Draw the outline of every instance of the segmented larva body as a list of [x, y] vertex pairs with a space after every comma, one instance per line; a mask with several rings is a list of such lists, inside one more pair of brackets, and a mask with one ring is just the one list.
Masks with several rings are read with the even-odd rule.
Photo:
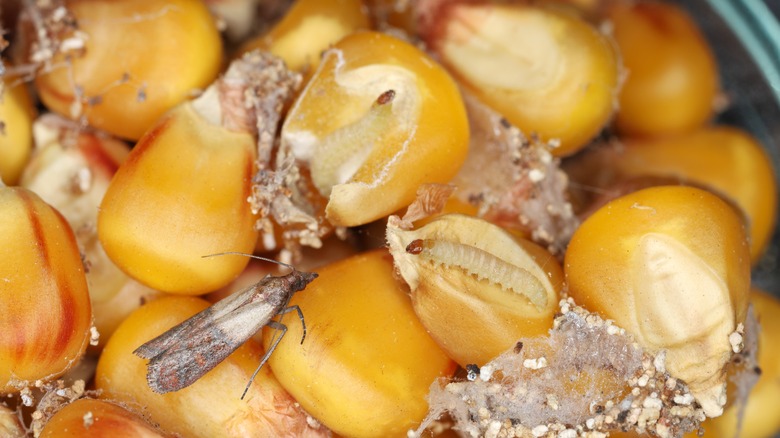
[[457, 267], [480, 280], [486, 280], [506, 290], [510, 290], [528, 298], [533, 305], [540, 309], [544, 308], [547, 304], [547, 296], [545, 289], [536, 277], [527, 270], [507, 262], [480, 248], [460, 243], [436, 239], [421, 239], [421, 245], [415, 245], [423, 250], [416, 252], [426, 260], [447, 267]]

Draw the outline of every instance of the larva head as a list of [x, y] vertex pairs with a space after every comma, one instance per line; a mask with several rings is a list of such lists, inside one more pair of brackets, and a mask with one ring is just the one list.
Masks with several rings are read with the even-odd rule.
[[515, 238], [497, 226], [481, 219], [455, 214], [440, 217], [417, 230], [402, 230], [392, 218], [388, 224], [387, 239], [396, 267], [411, 289], [414, 308], [421, 320], [437, 342], [460, 364], [485, 363], [514, 344], [519, 337], [545, 334], [551, 326], [562, 281], [562, 273], [557, 261], [542, 248], [528, 241]]

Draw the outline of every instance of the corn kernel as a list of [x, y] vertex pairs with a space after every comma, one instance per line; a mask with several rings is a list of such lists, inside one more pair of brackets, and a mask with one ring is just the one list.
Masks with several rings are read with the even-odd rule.
[[13, 185], [18, 182], [32, 149], [32, 124], [34, 112], [26, 87], [22, 84], [13, 85], [13, 80], [7, 80], [0, 82], [0, 181], [8, 185]]
[[563, 273], [556, 259], [544, 249], [527, 240], [513, 237], [497, 226], [480, 219], [450, 213], [435, 219], [417, 230], [409, 231], [398, 228], [391, 217], [387, 230], [388, 244], [396, 266], [411, 289], [414, 310], [430, 334], [448, 355], [463, 366], [470, 364], [483, 365], [510, 348], [522, 337], [544, 336], [552, 326], [563, 282]]
[[560, 147], [553, 152], [559, 156], [569, 155], [580, 149], [604, 127], [613, 112], [619, 79], [617, 57], [609, 41], [590, 25], [572, 15], [529, 5], [500, 5], [467, 1], [435, 2], [430, 3], [446, 5], [434, 15], [437, 21], [422, 27], [427, 42], [468, 89], [526, 133], [538, 133], [543, 140], [560, 139]]
[[650, 176], [670, 179], [706, 188], [735, 202], [747, 216], [750, 239], [751, 259], [755, 262], [760, 258], [774, 231], [777, 215], [777, 188], [770, 158], [758, 142], [747, 133], [736, 128], [721, 126], [701, 129], [683, 135], [652, 139], [624, 139], [617, 148], [598, 148], [588, 153], [575, 163], [583, 177], [576, 182], [581, 184], [603, 186], [599, 180], [604, 178], [604, 174], [620, 179]]
[[685, 132], [701, 126], [712, 116], [718, 88], [718, 73], [714, 58], [707, 43], [694, 22], [679, 6], [668, 3], [646, 1], [642, 2], [617, 2], [608, 14], [613, 28], [613, 36], [620, 50], [628, 75], [619, 95], [619, 110], [616, 117], [616, 125], [621, 132], [639, 135], [659, 135]]
[[163, 430], [183, 436], [194, 437], [212, 437], [279, 436], [283, 435], [302, 436], [321, 436], [324, 432], [308, 427], [305, 413], [296, 408], [295, 402], [278, 383], [267, 367], [261, 369], [242, 401], [241, 396], [262, 355], [262, 350], [256, 342], [249, 340], [215, 368], [190, 386], [179, 391], [162, 394], [155, 393], [148, 387], [146, 361], [132, 354], [137, 347], [207, 307], [207, 301], [191, 297], [174, 296], [159, 299], [145, 305], [134, 312], [125, 320], [108, 342], [98, 363], [95, 379], [97, 389], [102, 390], [100, 397], [126, 404], [143, 406], [151, 421], [160, 425]]
[[336, 44], [333, 50], [327, 52], [318, 70], [291, 110], [282, 129], [281, 163], [291, 155], [308, 165], [313, 183], [320, 195], [328, 198], [325, 214], [330, 223], [340, 226], [353, 226], [368, 223], [411, 203], [420, 183], [446, 182], [453, 177], [465, 159], [468, 145], [468, 126], [464, 107], [457, 87], [445, 71], [421, 51], [407, 43], [387, 35], [371, 32], [351, 34]]
[[777, 407], [780, 402], [780, 352], [778, 348], [780, 336], [780, 301], [775, 297], [761, 290], [753, 289], [750, 296], [750, 301], [753, 306], [760, 324], [760, 330], [758, 334], [758, 363], [761, 373], [758, 381], [751, 391], [749, 395], [741, 423], [742, 427], [738, 432], [736, 429], [739, 406], [733, 405], [727, 409], [722, 416], [709, 420], [704, 425], [706, 436], [727, 438], [738, 436], [756, 438], [769, 438], [775, 436], [780, 429], [780, 418], [776, 414]]
[[201, 111], [202, 107], [219, 108], [221, 103], [211, 101], [216, 96], [208, 92], [197, 100], [180, 105], [163, 117], [138, 143], [112, 180], [101, 205], [98, 220], [98, 235], [108, 256], [129, 275], [144, 284], [160, 291], [182, 294], [201, 294], [218, 289], [233, 280], [246, 266], [248, 259], [243, 257], [223, 257], [201, 258], [207, 255], [229, 251], [252, 252], [258, 239], [254, 226], [255, 218], [248, 203], [256, 153], [254, 136], [250, 131], [232, 130], [221, 125], [220, 118]]
[[128, 139], [139, 139], [162, 114], [188, 98], [194, 90], [202, 89], [215, 78], [221, 66], [222, 47], [220, 37], [209, 11], [201, 1], [180, 0], [74, 0], [68, 2], [67, 6], [77, 22], [77, 30], [67, 37], [72, 47], [77, 43], [84, 48], [56, 53], [52, 63], [61, 65], [37, 76], [35, 84], [43, 103], [51, 110], [74, 119], [84, 116], [91, 126]]
[[319, 64], [322, 52], [344, 37], [360, 29], [369, 29], [369, 23], [360, 0], [297, 0], [288, 11], [280, 22], [274, 26], [269, 33], [253, 39], [244, 44], [239, 52], [245, 53], [258, 48], [266, 50], [283, 59], [291, 70], [302, 71], [308, 69], [315, 70]]
[[579, 304], [614, 321], [634, 336], [641, 345], [652, 352], [667, 349], [666, 369], [675, 377], [684, 380], [709, 417], [720, 415], [725, 401], [725, 365], [733, 354], [729, 336], [745, 318], [750, 280], [749, 252], [743, 226], [739, 217], [728, 204], [706, 191], [687, 187], [671, 186], [646, 189], [615, 199], [587, 219], [575, 233], [566, 252], [564, 269], [571, 297]]
[[7, 438], [25, 438], [27, 435], [16, 412], [2, 404], [0, 404], [0, 436]]
[[92, 438], [109, 437], [162, 438], [170, 435], [159, 430], [147, 422], [137, 414], [117, 404], [107, 401], [91, 399], [79, 399], [69, 404], [60, 410], [47, 421], [39, 436], [41, 438], [78, 438], [87, 436]]
[[[400, 436], [423, 419], [427, 410], [425, 398], [429, 387], [437, 377], [451, 376], [455, 365], [436, 345], [419, 322], [401, 285], [394, 279], [392, 259], [383, 249], [352, 257], [319, 269], [319, 277], [302, 292], [294, 296], [290, 304], [300, 306], [306, 321], [307, 333], [305, 341], [301, 343], [302, 330], [300, 322], [294, 316], [285, 318], [288, 331], [269, 361], [279, 381], [308, 412], [339, 435], [358, 437]], [[267, 327], [263, 332], [264, 345], [268, 346], [276, 333]]]
[[46, 381], [58, 377], [73, 366], [82, 356], [90, 338], [91, 310], [84, 269], [73, 233], [64, 218], [32, 192], [21, 188], [0, 187], [0, 255], [0, 308], [6, 310], [0, 321], [0, 393], [18, 389], [38, 380]]

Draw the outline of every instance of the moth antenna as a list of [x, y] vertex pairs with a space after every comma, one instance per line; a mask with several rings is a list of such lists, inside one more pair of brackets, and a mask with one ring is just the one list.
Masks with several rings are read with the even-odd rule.
[[218, 256], [229, 255], [239, 255], [268, 262], [277, 264], [281, 266], [285, 267], [293, 271], [297, 271], [292, 265], [272, 259], [251, 254], [244, 253], [240, 252], [234, 252], [224, 252], [206, 255], [203, 255], [202, 258], [206, 258]]

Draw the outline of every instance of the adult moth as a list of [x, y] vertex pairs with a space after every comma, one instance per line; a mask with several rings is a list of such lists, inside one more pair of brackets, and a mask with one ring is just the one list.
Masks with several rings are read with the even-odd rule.
[[254, 378], [273, 352], [287, 331], [287, 326], [272, 320], [275, 316], [293, 311], [297, 312], [303, 326], [302, 343], [305, 338], [306, 330], [302, 312], [298, 306], [288, 306], [290, 300], [295, 293], [302, 290], [317, 277], [316, 273], [296, 271], [292, 266], [280, 263], [293, 271], [283, 276], [267, 276], [257, 283], [225, 298], [137, 348], [133, 353], [142, 358], [149, 359], [147, 367], [147, 381], [150, 388], [157, 393], [177, 391], [190, 385], [216, 366], [266, 324], [282, 333], [275, 338], [246, 387], [241, 398], [245, 395]]

